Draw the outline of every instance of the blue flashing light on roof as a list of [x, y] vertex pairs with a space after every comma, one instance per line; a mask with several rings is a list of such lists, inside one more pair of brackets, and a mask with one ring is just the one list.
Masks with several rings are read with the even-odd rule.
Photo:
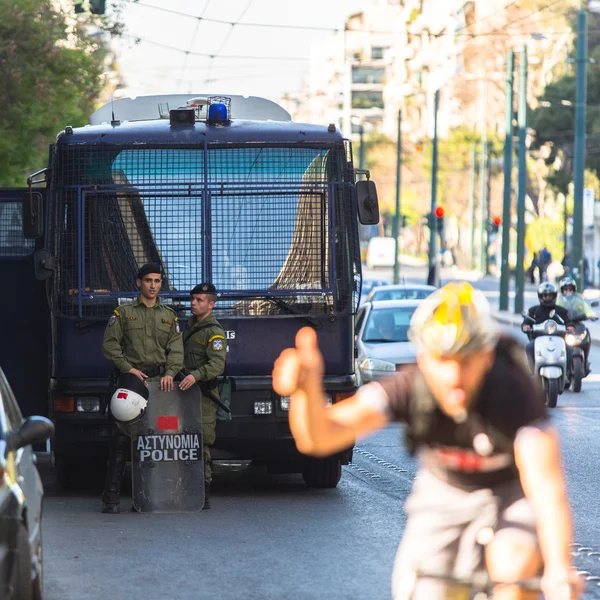
[[227, 107], [224, 103], [215, 103], [210, 105], [208, 115], [207, 124], [224, 124], [229, 122]]

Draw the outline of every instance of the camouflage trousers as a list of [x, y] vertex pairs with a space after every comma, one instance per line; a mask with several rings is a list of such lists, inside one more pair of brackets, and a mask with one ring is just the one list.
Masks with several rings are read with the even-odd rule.
[[212, 480], [212, 465], [211, 460], [210, 447], [214, 444], [216, 437], [217, 406], [213, 401], [203, 395], [202, 400], [203, 439], [204, 472], [205, 476], [205, 482], [209, 484]]

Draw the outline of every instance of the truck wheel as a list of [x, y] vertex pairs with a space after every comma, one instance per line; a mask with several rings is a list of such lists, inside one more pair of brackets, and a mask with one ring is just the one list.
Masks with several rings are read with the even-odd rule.
[[573, 391], [577, 393], [581, 392], [582, 384], [582, 380], [584, 376], [583, 367], [583, 363], [581, 357], [578, 356], [574, 357], [572, 362], [573, 378]]
[[302, 472], [303, 478], [308, 487], [317, 488], [335, 488], [339, 482], [341, 477], [341, 459], [337, 456], [320, 459], [313, 458], [307, 459]]

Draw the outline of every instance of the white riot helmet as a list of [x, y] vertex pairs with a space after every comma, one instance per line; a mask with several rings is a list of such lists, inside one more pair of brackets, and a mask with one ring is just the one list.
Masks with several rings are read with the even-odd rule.
[[111, 399], [110, 406], [110, 411], [113, 417], [119, 422], [125, 424], [131, 424], [141, 418], [145, 412], [148, 403], [149, 391], [147, 387], [137, 376], [132, 373], [124, 373], [119, 376], [117, 383], [117, 388]]

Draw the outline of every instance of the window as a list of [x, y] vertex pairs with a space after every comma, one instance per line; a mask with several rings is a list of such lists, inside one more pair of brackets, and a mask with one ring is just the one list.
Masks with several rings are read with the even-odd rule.
[[362, 339], [365, 342], [408, 342], [408, 331], [412, 315], [415, 309], [414, 307], [398, 307], [373, 310], [370, 312]]
[[359, 84], [381, 84], [385, 83], [385, 69], [382, 67], [374, 67], [354, 66], [352, 69], [352, 83]]
[[16, 201], [8, 201], [4, 202], [0, 202], [0, 257], [11, 257], [28, 256], [34, 251], [34, 240], [24, 239], [22, 229], [21, 203]]
[[371, 56], [372, 60], [380, 60], [384, 58], [385, 57], [385, 53], [388, 49], [388, 47], [378, 46], [373, 46], [371, 49]]
[[380, 108], [384, 108], [383, 95], [381, 91], [370, 90], [352, 91], [352, 108], [355, 109]]
[[23, 419], [18, 406], [15, 400], [14, 395], [2, 370], [0, 368], [0, 390], [1, 400], [7, 420], [7, 425], [10, 430], [16, 430], [21, 424]]

